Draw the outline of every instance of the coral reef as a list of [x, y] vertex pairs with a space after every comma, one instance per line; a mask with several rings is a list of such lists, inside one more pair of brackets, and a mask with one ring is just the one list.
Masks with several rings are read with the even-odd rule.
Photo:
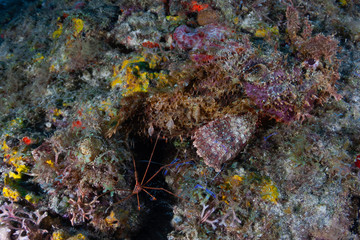
[[358, 95], [360, 83], [359, 14], [360, 4], [356, 1], [315, 1], [301, 0], [279, 1], [167, 0], [161, 1], [64, 0], [0, 1], [0, 95], [0, 170], [0, 238], [13, 239], [291, 239], [359, 239], [360, 173], [360, 99]]

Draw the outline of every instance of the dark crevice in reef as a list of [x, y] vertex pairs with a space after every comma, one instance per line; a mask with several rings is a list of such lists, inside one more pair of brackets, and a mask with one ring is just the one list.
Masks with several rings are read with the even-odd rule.
[[37, 0], [26, 0], [28, 1], [22, 0], [0, 0], [0, 26], [2, 26], [8, 23], [18, 15], [23, 13], [27, 6], [32, 3], [36, 1]]
[[[164, 191], [156, 190], [148, 190], [152, 195], [156, 197], [157, 201], [152, 201], [150, 196], [144, 192], [139, 193], [141, 209], [146, 216], [143, 216], [140, 226], [141, 226], [137, 232], [133, 234], [132, 239], [135, 240], [140, 239], [144, 240], [149, 239], [159, 239], [157, 240], [167, 239], [167, 234], [171, 232], [173, 228], [170, 223], [173, 216], [172, 206], [176, 201], [175, 197]], [[151, 139], [137, 138], [133, 141], [133, 148], [132, 150], [136, 163], [139, 179], [141, 182], [156, 141], [156, 137]], [[154, 153], [145, 181], [158, 171], [161, 166], [167, 163], [169, 158], [173, 157], [175, 150], [171, 143], [166, 143], [166, 140], [159, 139], [156, 147]], [[165, 181], [164, 172], [162, 171], [146, 185], [150, 187], [164, 188], [170, 191]]]
[[352, 210], [350, 214], [351, 215], [350, 219], [353, 219], [353, 223], [350, 229], [350, 231], [354, 234], [359, 235], [359, 225], [360, 205], [360, 197], [358, 196], [353, 196], [351, 200], [352, 206]]

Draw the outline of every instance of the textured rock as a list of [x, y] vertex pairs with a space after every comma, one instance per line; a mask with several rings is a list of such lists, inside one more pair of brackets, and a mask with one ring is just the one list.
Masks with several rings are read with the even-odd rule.
[[226, 162], [236, 157], [236, 156], [246, 145], [255, 129], [256, 118], [249, 114], [242, 116], [229, 116], [209, 122], [208, 124], [196, 130], [196, 131], [193, 137], [194, 141], [193, 144], [197, 149], [197, 154], [204, 159], [206, 165], [214, 168], [218, 173], [221, 169], [221, 165]]
[[203, 26], [209, 24], [215, 24], [219, 22], [219, 17], [216, 11], [212, 10], [206, 10], [199, 12], [197, 17], [197, 21], [200, 26]]
[[10, 239], [10, 234], [11, 230], [7, 227], [5, 226], [1, 226], [0, 229], [0, 240], [6, 240]]

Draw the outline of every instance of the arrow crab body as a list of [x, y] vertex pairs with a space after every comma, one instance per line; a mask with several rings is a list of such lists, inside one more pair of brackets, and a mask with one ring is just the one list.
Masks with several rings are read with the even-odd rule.
[[120, 200], [112, 205], [113, 206], [118, 204], [130, 198], [134, 195], [138, 196], [137, 197], [138, 209], [139, 211], [141, 209], [140, 205], [140, 201], [139, 194], [143, 191], [148, 195], [150, 196], [152, 200], [156, 200], [156, 198], [147, 190], [160, 190], [168, 193], [182, 200], [187, 201], [168, 190], [164, 188], [156, 187], [150, 187], [146, 185], [153, 180], [162, 170], [168, 167], [178, 164], [182, 162], [173, 162], [169, 164], [160, 167], [149, 179], [145, 180], [152, 160], [157, 143], [159, 139], [160, 134], [159, 134], [156, 139], [154, 146], [144, 174], [141, 180], [142, 181], [139, 181], [138, 172], [137, 173], [136, 163], [134, 157], [133, 158], [134, 171], [135, 183], [133, 190], [125, 189], [118, 189], [116, 190], [132, 192], [128, 195], [128, 196]]

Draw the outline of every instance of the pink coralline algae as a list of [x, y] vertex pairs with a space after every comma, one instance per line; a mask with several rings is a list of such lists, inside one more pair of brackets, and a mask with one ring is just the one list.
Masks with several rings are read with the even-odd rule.
[[193, 29], [185, 25], [182, 25], [177, 28], [174, 33], [173, 36], [174, 39], [179, 48], [183, 50], [195, 50], [199, 49], [204, 50], [208, 50], [209, 47], [218, 47], [218, 44], [215, 43], [225, 41], [228, 31], [229, 30], [225, 27], [213, 24], [210, 24], [196, 29]]
[[289, 122], [300, 119], [301, 120], [310, 112], [314, 105], [315, 98], [314, 94], [316, 89], [310, 84], [301, 84], [301, 74], [299, 69], [294, 68], [291, 75], [280, 69], [277, 70], [263, 78], [262, 81], [257, 83], [253, 82], [246, 82], [244, 85], [245, 92], [248, 97], [253, 100], [256, 105], [262, 110], [264, 114], [269, 116], [281, 122]]
[[206, 125], [197, 129], [193, 137], [194, 141], [193, 144], [197, 149], [197, 154], [204, 159], [205, 164], [215, 169], [215, 171], [220, 172], [222, 164], [236, 157], [239, 152], [245, 147], [255, 129], [256, 119], [253, 115], [248, 114], [243, 116], [228, 116], [210, 122]]

